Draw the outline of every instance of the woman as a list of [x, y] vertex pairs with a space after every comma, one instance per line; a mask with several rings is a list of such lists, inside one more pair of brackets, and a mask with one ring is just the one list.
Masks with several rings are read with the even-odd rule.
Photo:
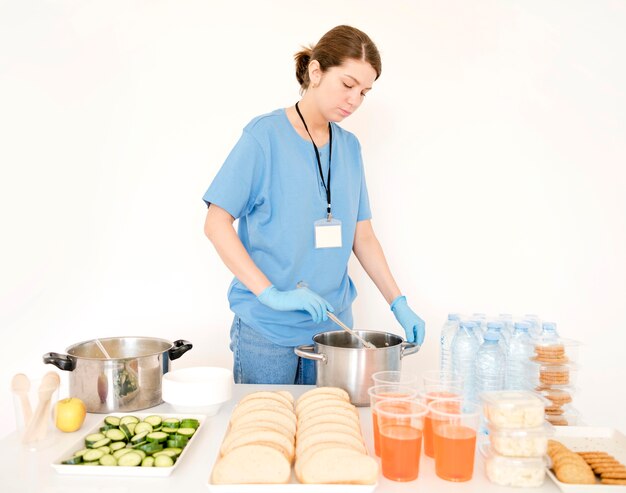
[[[237, 383], [315, 384], [314, 361], [298, 358], [293, 351], [294, 346], [311, 343], [313, 334], [338, 328], [326, 317], [329, 310], [350, 327], [353, 323], [351, 306], [357, 292], [347, 272], [348, 260], [352, 251], [389, 304], [410, 341], [423, 342], [424, 322], [410, 309], [395, 282], [373, 229], [359, 142], [355, 136], [336, 125], [357, 110], [381, 72], [380, 55], [375, 45], [366, 34], [350, 26], [338, 26], [325, 34], [317, 44], [296, 54], [296, 74], [303, 96], [296, 105], [257, 117], [249, 123], [204, 196], [208, 209], [204, 230], [225, 264], [235, 276], [227, 295], [235, 316], [231, 331], [231, 349], [234, 354], [234, 378]], [[234, 219], [239, 219], [238, 234], [233, 227]]]

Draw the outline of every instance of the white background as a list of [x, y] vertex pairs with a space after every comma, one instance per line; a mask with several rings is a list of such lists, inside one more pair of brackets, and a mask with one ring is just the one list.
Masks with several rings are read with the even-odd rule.
[[[426, 320], [428, 333], [422, 352], [404, 361], [416, 373], [437, 366], [439, 330], [448, 312], [534, 314], [557, 323], [562, 335], [584, 341], [576, 404], [587, 424], [625, 427], [622, 408], [625, 371], [626, 229], [626, 2], [618, 0], [572, 1], [439, 1], [177, 1], [1, 0], [0, 7], [0, 199], [1, 223], [0, 323], [3, 345], [0, 379], [0, 422], [12, 423], [10, 377], [19, 370], [35, 377], [54, 367], [42, 365], [41, 355], [96, 337], [139, 335], [192, 340], [194, 348], [173, 366], [231, 365], [227, 334], [232, 317], [224, 294], [231, 277], [203, 233], [204, 191], [248, 121], [256, 115], [293, 104], [299, 98], [291, 55], [337, 24], [348, 23], [365, 30], [380, 47], [384, 71], [360, 110], [344, 123], [362, 142], [375, 226], [397, 280], [415, 310]], [[355, 327], [402, 333], [382, 298], [356, 262], [349, 267], [360, 294], [355, 305]]]

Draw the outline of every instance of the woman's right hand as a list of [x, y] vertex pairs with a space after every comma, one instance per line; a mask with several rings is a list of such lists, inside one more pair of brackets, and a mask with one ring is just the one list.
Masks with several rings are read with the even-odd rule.
[[275, 310], [282, 311], [293, 311], [302, 310], [309, 313], [316, 324], [328, 320], [327, 311], [333, 312], [334, 310], [330, 303], [316, 293], [305, 287], [287, 291], [281, 291], [272, 285], [260, 293], [257, 298], [261, 303]]

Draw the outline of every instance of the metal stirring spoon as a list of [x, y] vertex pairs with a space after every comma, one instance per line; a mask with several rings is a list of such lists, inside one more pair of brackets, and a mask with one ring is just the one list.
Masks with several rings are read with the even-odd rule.
[[111, 358], [107, 351], [99, 339], [96, 338], [95, 340], [96, 344], [106, 359], [111, 359]]
[[334, 314], [327, 310], [327, 314], [329, 318], [343, 329], [359, 340], [366, 348], [371, 349], [376, 349], [377, 347], [372, 343], [366, 340], [361, 336], [357, 333], [351, 329], [337, 318]]

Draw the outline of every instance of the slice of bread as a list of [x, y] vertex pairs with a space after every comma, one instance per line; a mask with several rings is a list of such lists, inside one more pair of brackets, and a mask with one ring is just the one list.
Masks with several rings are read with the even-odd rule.
[[329, 398], [321, 398], [310, 401], [311, 400], [304, 401], [303, 406], [299, 409], [295, 410], [298, 416], [304, 416], [309, 414], [313, 411], [317, 409], [331, 407], [344, 407], [350, 409], [356, 409], [351, 403], [347, 402], [335, 397], [331, 397]]
[[280, 403], [284, 404], [287, 409], [293, 410], [293, 401], [291, 401], [283, 395], [276, 392], [264, 391], [258, 391], [247, 395], [240, 400], [238, 405], [254, 400], [259, 399], [266, 399], [275, 400]]
[[220, 450], [223, 456], [227, 455], [233, 450], [244, 445], [255, 444], [260, 444], [272, 447], [282, 451], [289, 462], [292, 463], [294, 456], [294, 443], [281, 433], [273, 430], [256, 430], [245, 434], [239, 434], [231, 440], [225, 439]]
[[275, 409], [254, 409], [247, 413], [240, 416], [235, 420], [231, 422], [231, 427], [236, 427], [248, 423], [255, 423], [258, 421], [273, 421], [277, 422], [286, 428], [294, 436], [296, 432], [296, 420], [295, 415], [285, 415]]
[[315, 434], [323, 432], [339, 432], [352, 435], [359, 440], [363, 440], [360, 430], [346, 424], [334, 422], [323, 422], [308, 428], [303, 431], [297, 431], [297, 442], [303, 441], [312, 434]]
[[297, 402], [295, 409], [296, 413], [299, 413], [303, 409], [312, 403], [327, 399], [333, 399], [341, 402], [348, 403], [345, 399], [335, 394], [322, 393], [318, 393], [307, 397]]
[[378, 476], [378, 465], [376, 461], [367, 455], [342, 447], [327, 447], [319, 450], [309, 456], [299, 467], [299, 478], [302, 483], [331, 484], [375, 484]]
[[238, 447], [219, 459], [213, 468], [212, 479], [212, 484], [255, 484], [288, 483], [291, 475], [290, 463], [281, 452], [271, 447], [255, 444]]
[[306, 414], [299, 414], [297, 422], [299, 426], [303, 424], [307, 421], [318, 416], [325, 415], [323, 416], [334, 415], [340, 415], [347, 416], [352, 418], [358, 422], [359, 420], [358, 413], [355, 408], [341, 407], [331, 406], [316, 409]]
[[349, 402], [350, 400], [349, 394], [344, 390], [340, 388], [336, 387], [317, 387], [304, 393], [298, 398], [296, 402], [296, 406], [300, 402], [309, 397], [318, 394], [330, 394], [338, 396]]
[[283, 396], [284, 397], [291, 403], [292, 407], [293, 407], [295, 401], [293, 395], [288, 391], [283, 391], [276, 391], [276, 393]]
[[354, 449], [348, 445], [344, 443], [332, 442], [325, 442], [313, 445], [296, 458], [296, 461], [294, 465], [294, 471], [297, 479], [302, 483], [301, 476], [301, 465], [306, 462], [311, 455], [322, 449], [327, 448], [346, 448], [352, 451]]
[[294, 411], [288, 408], [282, 403], [272, 399], [259, 398], [257, 399], [253, 399], [243, 403], [238, 404], [234, 409], [231, 415], [231, 421], [235, 420], [240, 416], [254, 409], [274, 409], [289, 415], [294, 415]]
[[357, 451], [365, 454], [366, 450], [362, 438], [346, 433], [334, 431], [329, 431], [323, 432], [321, 431], [317, 433], [308, 435], [307, 437], [297, 442], [296, 453], [298, 457], [309, 447], [318, 443], [331, 442], [345, 443]]
[[300, 434], [305, 433], [310, 427], [314, 427], [318, 425], [327, 423], [329, 424], [338, 423], [352, 428], [361, 435], [361, 428], [358, 419], [353, 416], [347, 416], [338, 414], [334, 415], [330, 415], [322, 414], [323, 415], [315, 416], [300, 423], [297, 429], [297, 433]]
[[[227, 450], [231, 449], [233, 443], [240, 443], [240, 439], [256, 432], [262, 432], [269, 431], [273, 433], [278, 433], [284, 437], [289, 443], [294, 444], [295, 440], [294, 436], [275, 429], [262, 427], [255, 423], [233, 429], [232, 427], [224, 438], [220, 450], [220, 452], [223, 456]], [[293, 447], [287, 447], [285, 451], [289, 452]]]
[[283, 433], [286, 437], [290, 439], [294, 439], [294, 434], [283, 424], [277, 421], [267, 420], [259, 420], [252, 422], [243, 422], [239, 421], [230, 427], [229, 434], [245, 430], [249, 430], [250, 428], [265, 429], [271, 429], [278, 432]]

